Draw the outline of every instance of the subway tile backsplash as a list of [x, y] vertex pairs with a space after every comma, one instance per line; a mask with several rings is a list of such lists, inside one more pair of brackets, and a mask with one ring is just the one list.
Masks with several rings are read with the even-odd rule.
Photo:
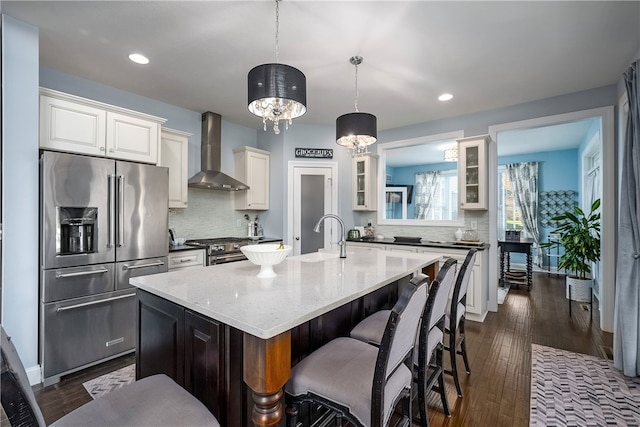
[[[470, 227], [470, 221], [477, 221], [477, 228], [478, 238], [485, 243], [489, 240], [489, 216], [488, 211], [465, 211], [465, 227], [445, 227], [425, 226], [406, 226], [376, 225], [376, 235], [382, 235], [386, 238], [392, 238], [395, 236], [404, 236], [419, 237], [430, 240], [455, 241], [454, 233], [459, 228], [463, 230]], [[375, 214], [371, 219], [375, 226]]]
[[[188, 207], [184, 209], [169, 209], [169, 228], [175, 229], [176, 237], [183, 237], [187, 239], [219, 237], [244, 237], [247, 233], [246, 226], [247, 222], [244, 218], [245, 211], [234, 211], [234, 192], [188, 188]], [[239, 218], [241, 227], [235, 227]]]

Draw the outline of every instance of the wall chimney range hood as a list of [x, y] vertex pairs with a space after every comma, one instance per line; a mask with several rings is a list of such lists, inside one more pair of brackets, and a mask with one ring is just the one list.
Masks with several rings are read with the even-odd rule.
[[246, 190], [250, 188], [245, 184], [227, 175], [220, 171], [221, 165], [221, 115], [210, 112], [204, 112], [202, 116], [201, 157], [201, 171], [188, 180], [188, 186], [194, 188], [229, 191]]

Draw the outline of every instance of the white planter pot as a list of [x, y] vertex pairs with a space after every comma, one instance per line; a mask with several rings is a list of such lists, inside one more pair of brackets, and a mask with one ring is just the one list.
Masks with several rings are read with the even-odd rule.
[[581, 279], [574, 277], [566, 276], [566, 298], [569, 299], [569, 288], [571, 285], [571, 300], [581, 302], [591, 302], [591, 296], [593, 280], [591, 279]]

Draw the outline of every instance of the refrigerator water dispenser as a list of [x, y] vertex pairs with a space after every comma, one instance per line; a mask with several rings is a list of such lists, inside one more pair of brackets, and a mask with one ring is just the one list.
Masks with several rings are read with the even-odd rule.
[[95, 252], [97, 234], [95, 231], [97, 220], [97, 208], [93, 207], [84, 208], [68, 207], [58, 207], [58, 255], [62, 255], [91, 253]]

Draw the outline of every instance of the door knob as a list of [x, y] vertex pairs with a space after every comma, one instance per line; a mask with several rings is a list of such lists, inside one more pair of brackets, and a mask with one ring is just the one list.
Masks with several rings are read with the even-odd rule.
[[296, 236], [295, 239], [297, 241], [301, 240], [300, 239], [300, 236]]

